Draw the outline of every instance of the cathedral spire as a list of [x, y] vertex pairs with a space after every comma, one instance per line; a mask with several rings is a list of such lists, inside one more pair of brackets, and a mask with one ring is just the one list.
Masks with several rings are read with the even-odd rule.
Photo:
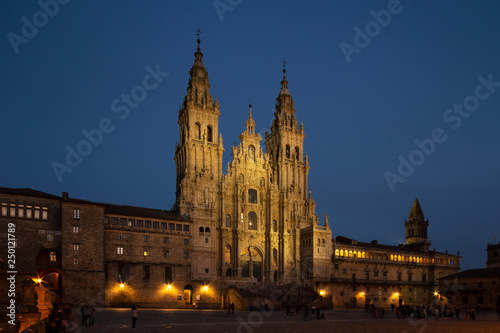
[[416, 220], [424, 220], [424, 215], [419, 203], [418, 199], [415, 199], [409, 215], [409, 221]]

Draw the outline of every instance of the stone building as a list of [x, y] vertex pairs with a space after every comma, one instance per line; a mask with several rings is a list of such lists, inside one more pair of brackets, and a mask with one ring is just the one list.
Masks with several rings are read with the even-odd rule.
[[500, 247], [500, 243], [487, 244], [487, 257], [486, 268], [466, 270], [458, 273], [439, 278], [439, 293], [446, 301], [454, 306], [462, 308], [469, 306], [477, 306], [481, 310], [493, 310], [500, 311], [500, 263], [499, 259]]
[[[0, 188], [0, 223], [16, 222], [17, 248], [20, 275], [39, 279], [66, 302], [104, 304], [111, 306], [151, 306], [176, 308], [193, 306], [219, 308], [238, 297], [256, 297], [272, 289], [287, 288], [292, 284], [310, 288], [302, 295], [311, 295], [310, 290], [321, 291], [321, 295], [332, 299], [336, 306], [362, 307], [367, 302], [375, 302], [381, 306], [393, 303], [430, 302], [437, 278], [458, 272], [459, 256], [429, 250], [427, 223], [417, 200], [413, 205], [406, 227], [406, 244], [400, 246], [380, 245], [375, 242], [365, 243], [339, 236], [332, 240], [332, 233], [326, 214], [321, 224], [316, 213], [316, 204], [308, 187], [309, 163], [303, 148], [305, 129], [296, 117], [294, 104], [284, 69], [271, 127], [263, 138], [256, 132], [251, 105], [238, 144], [230, 148], [232, 158], [224, 173], [222, 164], [224, 149], [218, 123], [220, 114], [218, 101], [211, 96], [208, 77], [199, 40], [185, 96], [178, 113], [179, 141], [175, 148], [176, 178], [176, 200], [173, 211], [99, 203], [71, 198], [64, 191], [61, 197], [29, 189]], [[1, 241], [0, 251], [7, 254], [6, 243]]]
[[439, 289], [436, 279], [459, 271], [459, 256], [428, 249], [431, 243], [427, 239], [427, 230], [428, 222], [425, 218], [418, 200], [414, 200], [408, 219], [404, 224], [406, 229], [406, 244], [401, 244], [397, 246], [379, 244], [376, 240], [366, 243], [338, 235], [333, 241], [334, 255], [334, 267], [328, 279], [318, 285], [318, 289], [322, 290], [326, 295], [331, 295], [334, 305], [341, 307], [362, 308], [373, 303], [377, 307], [388, 307], [392, 305], [413, 304], [428, 304], [437, 298], [434, 293]]

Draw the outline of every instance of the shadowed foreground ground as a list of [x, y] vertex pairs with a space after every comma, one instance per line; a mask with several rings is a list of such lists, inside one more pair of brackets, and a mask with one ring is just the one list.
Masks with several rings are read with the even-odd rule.
[[244, 311], [229, 315], [224, 311], [138, 309], [139, 313], [136, 330], [131, 328], [131, 309], [104, 309], [96, 311], [95, 318], [95, 325], [91, 327], [81, 327], [81, 333], [94, 332], [199, 332], [209, 333], [236, 332], [312, 332], [316, 333], [325, 332], [370, 332], [391, 333], [416, 332], [420, 333], [445, 332], [459, 333], [466, 332], [496, 333], [500, 332], [500, 317], [493, 313], [478, 315], [475, 321], [465, 321], [463, 317], [459, 319], [422, 320], [396, 319], [394, 312], [386, 311], [385, 317], [375, 322], [374, 318], [364, 311], [350, 310], [325, 311], [325, 320], [314, 320], [310, 313], [305, 322], [301, 311], [300, 318], [286, 318], [284, 311], [254, 312]]

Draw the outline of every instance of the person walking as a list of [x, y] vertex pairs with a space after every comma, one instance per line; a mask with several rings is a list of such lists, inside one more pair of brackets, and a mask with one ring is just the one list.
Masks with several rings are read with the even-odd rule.
[[136, 306], [133, 306], [131, 310], [132, 310], [132, 328], [136, 328], [136, 323], [138, 314], [138, 310]]

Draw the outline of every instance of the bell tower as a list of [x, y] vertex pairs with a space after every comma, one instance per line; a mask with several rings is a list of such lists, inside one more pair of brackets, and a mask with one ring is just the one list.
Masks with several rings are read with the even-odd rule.
[[424, 215], [420, 206], [418, 199], [415, 199], [409, 215], [408, 221], [405, 221], [406, 233], [406, 246], [422, 246], [425, 251], [429, 251], [428, 250], [430, 244], [427, 240], [427, 234], [428, 220], [425, 220]]
[[202, 60], [203, 54], [200, 49], [200, 40], [198, 37], [197, 44], [198, 44], [194, 63], [190, 71], [190, 77], [188, 82], [187, 93], [178, 112], [178, 121], [180, 133], [180, 140], [175, 149], [176, 175], [176, 198], [175, 209], [182, 215], [192, 215], [215, 216], [219, 186], [222, 174], [222, 160], [223, 150], [222, 137], [218, 132], [219, 104], [217, 99], [213, 100], [209, 90], [210, 86], [208, 75]]

